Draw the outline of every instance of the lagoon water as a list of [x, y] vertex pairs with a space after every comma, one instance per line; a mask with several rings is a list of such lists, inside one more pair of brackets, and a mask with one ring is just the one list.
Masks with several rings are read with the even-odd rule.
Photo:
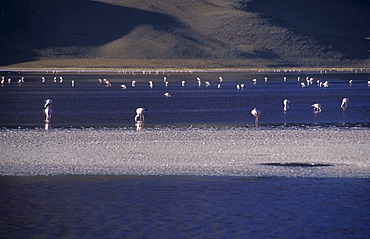
[[[0, 231], [3, 238], [51, 238], [229, 238], [369, 238], [370, 198], [370, 132], [369, 128], [370, 98], [367, 73], [332, 74], [308, 73], [224, 73], [214, 72], [150, 74], [100, 73], [54, 73], [25, 72], [5, 74], [14, 81], [0, 86], [0, 136], [0, 191]], [[132, 123], [136, 107], [147, 107], [145, 128], [137, 133]], [[44, 131], [43, 103], [46, 98], [53, 98], [53, 116], [50, 130]], [[255, 129], [253, 116], [248, 112], [256, 106], [262, 111], [259, 128]], [[322, 103], [323, 112], [314, 115], [310, 105], [317, 102]], [[343, 97], [350, 98], [349, 108], [343, 111], [339, 106]], [[211, 87], [197, 86], [196, 77], [210, 81]], [[302, 89], [299, 82], [305, 82], [306, 77], [314, 78], [313, 84]], [[282, 102], [287, 97], [291, 102], [289, 111], [284, 114]], [[317, 87], [316, 80], [329, 81], [329, 88]], [[107, 87], [98, 83], [99, 78], [109, 80], [113, 86]], [[14, 82], [22, 76], [26, 81], [20, 85]], [[245, 84], [244, 90], [236, 90], [236, 84]], [[128, 86], [125, 92], [119, 88], [122, 82]], [[219, 76], [223, 77], [221, 88], [217, 88]], [[148, 86], [148, 80], [155, 82], [152, 90]], [[163, 82], [164, 75], [169, 82], [167, 89]], [[170, 92], [171, 98], [164, 98], [164, 92]], [[46, 76], [47, 83], [41, 83], [41, 76]], [[133, 79], [137, 81], [135, 88], [130, 85]], [[180, 86], [181, 79], [186, 81], [185, 87]], [[71, 87], [71, 79], [75, 80], [75, 87]], [[63, 82], [59, 83], [59, 76], [63, 76]], [[57, 77], [58, 82], [53, 83], [53, 77]]]

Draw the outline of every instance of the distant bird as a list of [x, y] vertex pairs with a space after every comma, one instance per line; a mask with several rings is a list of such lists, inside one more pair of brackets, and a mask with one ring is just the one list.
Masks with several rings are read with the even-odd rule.
[[18, 84], [20, 84], [24, 82], [24, 77], [23, 77], [18, 80]]
[[75, 85], [75, 81], [73, 79], [71, 82], [71, 86], [74, 87]]
[[64, 82], [63, 81], [63, 77], [61, 76], [58, 78], [60, 79], [60, 83]]
[[257, 79], [255, 78], [252, 80], [254, 85], [255, 84], [257, 83]]
[[348, 98], [343, 98], [342, 101], [340, 108], [341, 107], [342, 109], [346, 109], [348, 106], [349, 101], [350, 103], [350, 99]]
[[221, 84], [218, 84], [217, 87], [219, 90], [221, 88]]
[[287, 79], [288, 78], [284, 76], [284, 83]]
[[52, 99], [47, 99], [44, 106], [45, 110], [44, 110], [46, 118], [45, 117], [45, 122], [48, 123], [51, 121], [52, 111], [52, 101], [53, 103]]
[[317, 113], [321, 112], [321, 104], [317, 103], [313, 104], [310, 106], [313, 107], [315, 113]]
[[136, 86], [136, 81], [134, 79], [131, 84], [133, 88], [134, 87]]
[[153, 88], [153, 82], [151, 81], [148, 82], [150, 88]]
[[147, 111], [146, 109], [142, 108], [137, 108], [136, 111], [136, 115], [134, 119], [135, 123], [136, 128], [137, 126], [137, 131], [139, 131], [143, 128], [144, 124], [144, 112]]
[[199, 87], [201, 86], [201, 80], [198, 76], [197, 78], [197, 82]]
[[127, 88], [125, 84], [121, 84], [120, 86], [122, 90], [126, 90]]
[[368, 86], [370, 86], [370, 80], [367, 82]]
[[3, 85], [5, 81], [5, 77], [2, 77], [1, 84], [2, 85]]
[[184, 88], [186, 82], [183, 80], [181, 83], [181, 84]]
[[110, 82], [108, 80], [104, 79], [105, 81], [104, 80], [105, 84], [106, 87], [111, 87], [112, 86]]
[[58, 82], [57, 81], [57, 77], [54, 77], [53, 80], [54, 83]]
[[166, 81], [163, 83], [165, 83], [165, 87], [168, 87], [168, 83], [170, 82]]
[[209, 81], [205, 81], [206, 88], [207, 87], [209, 87], [211, 85]]
[[46, 81], [45, 77], [40, 78], [42, 79], [42, 83], [45, 83]]
[[251, 112], [251, 113], [255, 118], [255, 126], [257, 129], [258, 125], [258, 121], [259, 117], [261, 114], [261, 112], [256, 108], [254, 108]]
[[10, 84], [12, 80], [10, 79], [12, 78], [8, 78], [8, 83]]
[[269, 81], [268, 80], [268, 78], [266, 77], [264, 77], [265, 82]]
[[239, 84], [236, 85], [237, 90], [240, 90], [241, 88]]
[[323, 84], [324, 87], [328, 87], [329, 86], [329, 82], [327, 81], [326, 80]]
[[303, 82], [300, 83], [300, 84], [302, 88], [306, 87], [305, 83]]
[[220, 75], [219, 80], [220, 83], [223, 82], [223, 79]]
[[167, 98], [171, 97], [170, 93], [167, 92], [163, 94], [166, 98]]
[[98, 82], [100, 83], [104, 82], [100, 79], [98, 79]]
[[284, 99], [283, 102], [284, 107], [284, 111], [287, 111], [289, 109], [289, 105], [290, 101], [288, 99]]
[[351, 78], [348, 83], [351, 85], [352, 85], [353, 81]]

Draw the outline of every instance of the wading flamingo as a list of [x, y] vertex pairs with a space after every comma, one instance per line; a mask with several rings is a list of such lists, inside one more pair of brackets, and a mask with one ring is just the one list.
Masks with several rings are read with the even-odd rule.
[[251, 113], [255, 118], [255, 126], [257, 129], [258, 125], [258, 119], [261, 114], [261, 112], [256, 108], [254, 108], [251, 112]]

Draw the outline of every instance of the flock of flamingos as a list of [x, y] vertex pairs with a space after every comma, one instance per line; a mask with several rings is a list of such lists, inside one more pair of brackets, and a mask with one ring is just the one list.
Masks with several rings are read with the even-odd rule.
[[[52, 99], [47, 99], [44, 104], [45, 120], [45, 130], [49, 129], [49, 123], [51, 122], [52, 112]], [[142, 129], [144, 125], [144, 112], [147, 110], [143, 108], [137, 108], [135, 118], [134, 118], [137, 129], [138, 130]], [[309, 77], [302, 81], [299, 76], [298, 78], [299, 86], [303, 88], [308, 86], [314, 84], [314, 79]], [[257, 108], [251, 109], [251, 113], [255, 118], [255, 126], [258, 127], [258, 119], [261, 113]], [[322, 110], [320, 103], [315, 103], [311, 105], [314, 113], [320, 113]], [[107, 87], [111, 87], [112, 85], [110, 81], [106, 79], [98, 79], [98, 83], [102, 84]], [[349, 98], [343, 98], [340, 106], [342, 109], [346, 109], [350, 100]], [[315, 80], [318, 87], [329, 87], [329, 82], [327, 81], [323, 82], [319, 80]], [[289, 99], [283, 99], [283, 110], [288, 112], [290, 100]], [[5, 77], [2, 77], [0, 84], [3, 87], [6, 83], [10, 84], [13, 80], [11, 78], [5, 79]], [[61, 83], [65, 80], [62, 76], [58, 77], [54, 77], [52, 82], [59, 82]], [[216, 88], [220, 88], [223, 81], [223, 77], [219, 76]], [[165, 87], [168, 87], [169, 82], [166, 77], [163, 77], [163, 83]], [[243, 84], [237, 84], [236, 87], [237, 90], [242, 90], [246, 86]], [[203, 83], [201, 79], [197, 76], [196, 82], [200, 88]], [[18, 79], [17, 82], [20, 86], [24, 81], [24, 77]], [[150, 80], [148, 83], [149, 88], [154, 88], [154, 83]], [[162, 95], [167, 98], [171, 97], [171, 93], [167, 92]], [[136, 81], [132, 79], [131, 83], [131, 87], [136, 87]], [[211, 83], [208, 81], [204, 81], [205, 87], [210, 87]], [[122, 90], [128, 89], [125, 83], [120, 85]], [[181, 86], [185, 87], [187, 81], [181, 81]], [[41, 76], [41, 82], [44, 83], [46, 82], [46, 78]], [[75, 81], [71, 79], [71, 86], [74, 87], [75, 85]], [[258, 82], [255, 78], [252, 80], [255, 85]], [[267, 82], [268, 78], [264, 76], [264, 81]], [[349, 79], [349, 83], [350, 85], [354, 82]], [[366, 82], [370, 88], [370, 81]], [[288, 80], [284, 76], [284, 81]]]

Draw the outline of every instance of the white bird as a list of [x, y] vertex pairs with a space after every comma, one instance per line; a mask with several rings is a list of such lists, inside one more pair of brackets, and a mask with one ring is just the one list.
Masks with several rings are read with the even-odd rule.
[[181, 84], [184, 88], [185, 85], [185, 83], [184, 79], [181, 83]]
[[219, 90], [221, 88], [221, 84], [218, 84], [217, 87]]
[[284, 99], [283, 102], [284, 107], [284, 111], [287, 111], [289, 109], [289, 105], [290, 101], [288, 99]]
[[257, 83], [257, 79], [255, 78], [252, 80], [254, 85], [255, 84]]
[[60, 79], [60, 83], [64, 82], [63, 81], [63, 77], [61, 76], [58, 78]]
[[245, 84], [244, 86], [244, 84], [240, 84], [240, 89], [244, 89]]
[[131, 84], [133, 88], [134, 87], [136, 86], [136, 81], [134, 79]]
[[349, 83], [351, 86], [353, 82], [352, 78], [351, 81], [350, 79], [348, 83]]
[[143, 128], [144, 124], [144, 112], [148, 110], [145, 109], [143, 108], [137, 108], [136, 111], [136, 115], [134, 119], [135, 123], [136, 128], [137, 126], [137, 131], [141, 130]]
[[348, 106], [349, 101], [350, 103], [350, 99], [348, 98], [343, 98], [342, 101], [340, 108], [341, 107], [342, 109], [346, 109]]
[[199, 87], [201, 86], [201, 80], [198, 76], [197, 78], [197, 82]]
[[57, 81], [57, 77], [54, 77], [53, 80], [54, 83], [58, 82]]
[[122, 90], [126, 90], [127, 88], [125, 84], [121, 84], [120, 86]]
[[328, 87], [329, 86], [329, 82], [327, 81], [326, 80], [323, 84], [324, 87]]
[[265, 82], [269, 81], [268, 80], [268, 78], [266, 77], [264, 77]]
[[8, 83], [11, 83], [11, 78], [8, 78]]
[[167, 98], [171, 97], [170, 93], [167, 92], [163, 94], [166, 98]]
[[370, 80], [367, 82], [368, 86], [370, 86]]
[[23, 77], [18, 80], [18, 84], [25, 82], [24, 81], [24, 77]]
[[104, 82], [100, 79], [98, 79], [98, 82], [100, 83]]
[[315, 103], [310, 106], [313, 107], [315, 113], [317, 113], [321, 112], [321, 104], [317, 103]]
[[46, 81], [45, 77], [42, 77], [42, 83], [45, 83]]
[[73, 79], [71, 82], [71, 86], [74, 87], [75, 85], [75, 81]]
[[287, 79], [284, 75], [284, 83]]
[[4, 76], [3, 78], [2, 76], [1, 85], [3, 85], [5, 81], [5, 80]]
[[223, 79], [220, 75], [219, 80], [220, 83], [223, 82]]
[[52, 111], [52, 101], [53, 103], [52, 99], [47, 99], [44, 106], [45, 110], [44, 110], [46, 118], [45, 117], [45, 122], [48, 123], [51, 121]]
[[166, 81], [163, 83], [165, 83], [165, 87], [168, 87], [168, 83], [170, 82]]
[[110, 82], [108, 80], [104, 79], [105, 81], [104, 80], [106, 87], [108, 87], [112, 86]]
[[207, 87], [211, 86], [210, 85], [210, 82], [209, 81], [205, 81], [206, 88]]
[[300, 84], [302, 88], [306, 87], [305, 83], [303, 82], [300, 83]]
[[258, 119], [261, 114], [261, 113], [257, 108], [253, 108], [255, 109], [252, 109], [251, 113], [255, 118], [255, 127], [258, 127]]
[[147, 82], [149, 83], [149, 87], [152, 88], [153, 88], [153, 82], [151, 81]]
[[238, 83], [236, 86], [237, 90], [240, 90], [240, 85]]

